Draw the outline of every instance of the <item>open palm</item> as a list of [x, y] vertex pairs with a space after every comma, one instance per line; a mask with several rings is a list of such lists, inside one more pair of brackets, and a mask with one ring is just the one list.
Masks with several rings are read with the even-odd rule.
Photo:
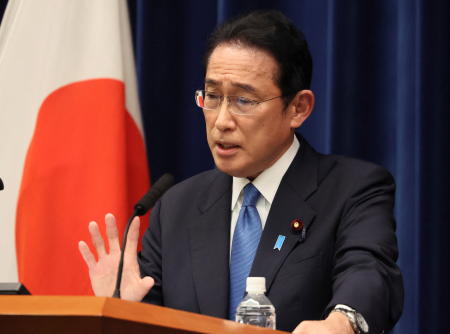
[[[95, 221], [89, 224], [89, 230], [92, 242], [96, 251], [98, 258], [97, 260], [84, 240], [79, 242], [79, 250], [88, 268], [92, 288], [96, 296], [112, 296], [115, 288], [119, 262], [121, 253], [119, 236], [114, 216], [110, 214], [105, 215], [106, 232], [109, 248], [109, 252], [106, 251], [104, 240]], [[154, 280], [150, 277], [141, 278], [139, 267], [137, 260], [137, 249], [139, 234], [139, 226], [140, 222], [137, 216], [131, 224], [127, 239], [127, 243], [124, 256], [124, 266], [122, 275], [121, 290], [121, 298], [133, 301], [141, 301], [154, 284]]]

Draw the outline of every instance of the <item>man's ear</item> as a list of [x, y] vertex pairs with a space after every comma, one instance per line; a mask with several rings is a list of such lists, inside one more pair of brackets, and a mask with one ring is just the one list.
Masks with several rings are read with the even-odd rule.
[[291, 118], [291, 128], [295, 129], [301, 126], [305, 120], [309, 117], [313, 109], [315, 100], [314, 93], [310, 90], [300, 90], [295, 96], [291, 102], [288, 107], [288, 113]]

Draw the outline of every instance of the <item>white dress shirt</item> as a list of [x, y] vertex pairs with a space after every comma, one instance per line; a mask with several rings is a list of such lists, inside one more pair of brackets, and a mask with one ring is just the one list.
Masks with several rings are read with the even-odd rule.
[[[270, 167], [263, 172], [253, 180], [253, 185], [257, 188], [261, 195], [258, 199], [256, 205], [257, 210], [261, 219], [262, 229], [264, 229], [267, 218], [274, 198], [283, 177], [292, 162], [300, 147], [298, 139], [294, 136], [293, 142], [287, 151]], [[243, 200], [243, 188], [251, 181], [246, 178], [233, 177], [231, 208], [232, 213], [231, 216], [230, 241], [230, 253], [231, 251], [232, 242], [234, 232]]]

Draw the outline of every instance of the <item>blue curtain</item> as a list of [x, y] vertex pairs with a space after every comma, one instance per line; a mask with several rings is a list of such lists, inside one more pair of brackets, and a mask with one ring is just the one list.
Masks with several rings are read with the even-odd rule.
[[7, 0], [0, 0], [0, 23], [1, 23], [5, 9], [6, 9], [6, 6], [8, 2]]
[[450, 2], [446, 0], [339, 0], [301, 0], [257, 1], [253, 0], [181, 1], [129, 0], [133, 24], [140, 91], [152, 178], [156, 179], [164, 172], [171, 171], [179, 181], [214, 166], [205, 139], [204, 124], [201, 113], [194, 104], [193, 91], [203, 85], [202, 57], [206, 39], [217, 23], [237, 14], [260, 8], [278, 9], [291, 18], [307, 37], [314, 60], [313, 89], [318, 97], [314, 114], [300, 130], [318, 151], [348, 155], [380, 163], [391, 171], [397, 181], [396, 215], [400, 252], [399, 264], [403, 270], [406, 294], [403, 316], [393, 332], [405, 334], [447, 333], [447, 317], [449, 313], [450, 213], [445, 201], [450, 197], [449, 157], [450, 127], [450, 65]]

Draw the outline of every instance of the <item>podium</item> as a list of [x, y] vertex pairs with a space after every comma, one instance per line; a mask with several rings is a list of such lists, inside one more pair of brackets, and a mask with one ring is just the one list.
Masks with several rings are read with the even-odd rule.
[[241, 324], [231, 321], [163, 307], [111, 298], [82, 296], [0, 296], [0, 333], [5, 334], [9, 333], [38, 334], [44, 333], [91, 334], [106, 333], [110, 334], [127, 333], [139, 334], [158, 333], [166, 334], [183, 333], [230, 333], [279, 334], [287, 332], [278, 331]]

